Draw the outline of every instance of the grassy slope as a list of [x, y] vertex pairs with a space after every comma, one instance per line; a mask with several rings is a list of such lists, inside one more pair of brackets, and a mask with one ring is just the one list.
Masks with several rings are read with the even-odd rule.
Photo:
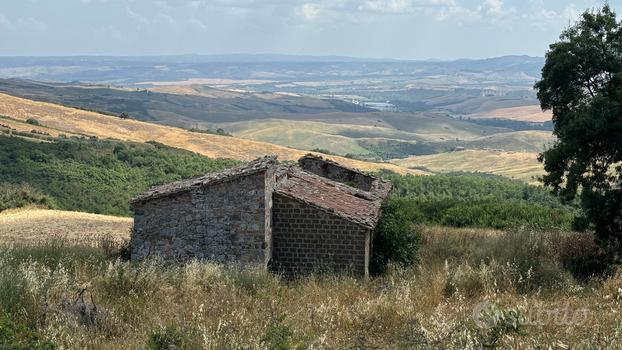
[[468, 129], [464, 124], [457, 120], [445, 118], [429, 118], [412, 115], [411, 123], [415, 126], [412, 132], [398, 130], [382, 123], [378, 125], [365, 125], [316, 121], [297, 121], [277, 119], [267, 119], [235, 123], [218, 124], [214, 127], [221, 127], [239, 137], [304, 149], [322, 148], [337, 154], [364, 154], [369, 152], [356, 141], [363, 139], [385, 139], [412, 142], [412, 141], [431, 142], [441, 146], [445, 142], [449, 149], [456, 146], [465, 146], [469, 148], [487, 148], [517, 151], [529, 151], [538, 152], [542, 150], [542, 146], [551, 142], [553, 138], [549, 132], [539, 131], [529, 131], [509, 132], [502, 130], [485, 128], [475, 129], [470, 124]]
[[500, 149], [506, 151], [529, 152], [542, 152], [545, 148], [553, 143], [555, 138], [550, 132], [546, 131], [527, 130], [525, 131], [519, 131], [504, 133], [500, 133], [475, 139], [465, 142], [465, 147], [472, 149], [482, 148]]
[[[228, 158], [242, 160], [250, 160], [268, 154], [276, 154], [283, 160], [294, 160], [308, 152], [275, 145], [267, 143], [222, 136], [189, 132], [183, 129], [130, 120], [126, 120], [97, 113], [70, 108], [48, 103], [34, 101], [0, 94], [0, 115], [8, 116], [17, 120], [25, 121], [29, 118], [35, 118], [45, 126], [68, 133], [96, 136], [102, 138], [113, 138], [126, 141], [143, 142], [154, 140], [172, 147], [182, 148], [214, 158]], [[330, 156], [335, 160], [344, 164], [364, 170], [373, 171], [380, 169], [387, 169], [400, 173], [421, 173], [390, 164], [372, 163]]]
[[434, 172], [449, 172], [456, 171], [479, 172], [486, 172], [522, 180], [528, 182], [535, 182], [534, 176], [543, 175], [543, 169], [541, 164], [537, 160], [537, 153], [523, 152], [504, 152], [489, 150], [465, 150], [467, 151], [451, 152], [425, 156], [417, 156], [404, 159], [394, 160], [393, 163], [406, 167], [423, 167]]

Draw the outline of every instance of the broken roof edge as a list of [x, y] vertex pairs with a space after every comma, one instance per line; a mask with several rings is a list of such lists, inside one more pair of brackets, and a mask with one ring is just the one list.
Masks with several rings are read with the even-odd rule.
[[308, 153], [297, 160], [298, 163], [300, 164], [304, 159], [309, 158], [322, 161], [328, 164], [336, 166], [361, 175], [368, 176], [377, 179], [379, 178], [371, 173], [370, 173], [357, 168], [347, 166], [340, 163], [334, 160], [330, 159], [318, 154], [312, 153]]
[[300, 165], [304, 159], [311, 159], [318, 160], [331, 165], [368, 177], [372, 179], [372, 184], [371, 189], [365, 192], [372, 192], [381, 193], [386, 192], [385, 195], [389, 193], [393, 187], [391, 182], [383, 179], [375, 173], [344, 165], [336, 161], [322, 156], [322, 155], [312, 153], [308, 153], [302, 157], [298, 159], [297, 163]]
[[188, 179], [178, 181], [162, 185], [153, 186], [148, 190], [130, 200], [130, 204], [134, 205], [147, 202], [151, 200], [164, 198], [188, 192], [194, 189], [206, 186], [229, 181], [239, 177], [251, 175], [262, 172], [273, 166], [277, 165], [277, 155], [268, 155], [263, 157], [253, 160], [245, 164], [220, 171]]

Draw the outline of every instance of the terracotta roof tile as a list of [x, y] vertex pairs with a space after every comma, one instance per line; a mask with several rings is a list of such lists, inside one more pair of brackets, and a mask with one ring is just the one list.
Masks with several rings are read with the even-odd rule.
[[391, 184], [377, 179], [375, 190], [369, 192], [358, 190], [354, 188], [292, 167], [279, 172], [275, 192], [288, 197], [299, 200], [327, 211], [368, 228], [374, 228], [379, 218], [381, 205], [391, 189]]

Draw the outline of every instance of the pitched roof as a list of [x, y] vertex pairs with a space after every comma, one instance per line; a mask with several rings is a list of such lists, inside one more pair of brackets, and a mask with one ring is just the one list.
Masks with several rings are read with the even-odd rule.
[[132, 199], [130, 203], [134, 204], [158, 198], [166, 197], [181, 193], [187, 192], [195, 188], [218, 183], [225, 182], [238, 177], [248, 175], [265, 171], [268, 167], [276, 165], [276, 156], [265, 156], [265, 157], [254, 160], [244, 165], [225, 170], [221, 172], [213, 173], [202, 176], [154, 187]]
[[392, 188], [391, 183], [369, 175], [373, 181], [370, 191], [362, 190], [303, 170], [294, 166], [287, 167], [283, 166], [277, 167], [276, 156], [267, 156], [248, 163], [248, 164], [219, 172], [155, 187], [131, 200], [132, 205], [143, 203], [152, 199], [163, 198], [190, 191], [201, 187], [232, 180], [240, 177], [265, 171], [270, 167], [276, 167], [276, 182], [274, 188], [275, 193], [303, 202], [331, 213], [352, 222], [371, 229], [375, 227], [379, 218], [381, 205]]
[[375, 190], [369, 192], [356, 189], [347, 185], [312, 174], [293, 167], [280, 171], [277, 175], [276, 193], [298, 200], [332, 213], [345, 219], [371, 229], [375, 227], [379, 218], [381, 205], [391, 189], [391, 183], [376, 179]]

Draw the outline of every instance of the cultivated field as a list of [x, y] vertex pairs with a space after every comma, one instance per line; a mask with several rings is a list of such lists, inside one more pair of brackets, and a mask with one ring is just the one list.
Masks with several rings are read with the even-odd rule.
[[473, 119], [496, 118], [506, 119], [529, 122], [544, 122], [551, 121], [552, 117], [551, 111], [543, 112], [539, 105], [533, 105], [531, 106], [515, 107], [496, 109], [491, 111], [468, 115]]
[[543, 166], [537, 160], [538, 153], [518, 152], [511, 152], [488, 150], [466, 150], [423, 156], [416, 156], [405, 159], [398, 159], [393, 161], [394, 163], [404, 167], [417, 167], [434, 172], [456, 172], [460, 171], [490, 173], [509, 177], [522, 180], [528, 182], [535, 182], [535, 177], [539, 176], [544, 174]]
[[[169, 146], [185, 149], [215, 158], [229, 158], [243, 160], [250, 160], [268, 154], [276, 154], [283, 160], [294, 160], [309, 152], [266, 143], [231, 137], [191, 132], [183, 129], [132, 120], [126, 120], [102, 114], [70, 108], [48, 103], [34, 101], [0, 94], [0, 114], [24, 122], [29, 118], [35, 118], [43, 125], [50, 128], [50, 134], [61, 131], [71, 134], [76, 134], [138, 142], [144, 142], [154, 140]], [[375, 171], [379, 169], [387, 169], [400, 173], [422, 174], [422, 172], [407, 169], [391, 164], [372, 163], [333, 156], [329, 156], [341, 163], [367, 171]]]

